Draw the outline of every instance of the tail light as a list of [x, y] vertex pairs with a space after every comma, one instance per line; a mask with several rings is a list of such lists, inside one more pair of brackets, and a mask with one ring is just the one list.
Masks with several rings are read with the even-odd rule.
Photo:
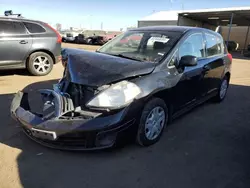
[[62, 38], [59, 32], [51, 26], [49, 24], [45, 24], [56, 33], [57, 37], [57, 43], [61, 43], [62, 42]]
[[230, 60], [232, 63], [232, 56], [229, 52], [227, 55], [227, 56]]
[[62, 59], [62, 63], [63, 67], [66, 67], [67, 65], [67, 59]]

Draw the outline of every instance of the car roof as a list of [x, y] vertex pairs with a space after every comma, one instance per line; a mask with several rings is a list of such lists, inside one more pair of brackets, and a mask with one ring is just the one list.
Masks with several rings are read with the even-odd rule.
[[16, 21], [24, 21], [33, 22], [44, 23], [41, 21], [37, 20], [27, 19], [22, 17], [18, 17], [4, 16], [0, 16], [0, 20]]
[[215, 32], [211, 30], [209, 30], [205, 28], [194, 27], [182, 26], [150, 26], [148, 27], [142, 27], [129, 30], [132, 31], [168, 31], [179, 32], [184, 33], [188, 31], [204, 31], [216, 33], [217, 32]]

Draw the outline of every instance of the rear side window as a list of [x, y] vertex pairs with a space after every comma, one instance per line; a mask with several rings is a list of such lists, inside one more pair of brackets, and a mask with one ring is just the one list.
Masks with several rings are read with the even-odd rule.
[[5, 34], [3, 35], [8, 34], [6, 35], [10, 34], [10, 35], [14, 34], [18, 35], [19, 34], [26, 34], [26, 30], [24, 26], [21, 22], [9, 21], [0, 21], [0, 34]]
[[212, 56], [217, 55], [222, 53], [222, 42], [220, 38], [212, 34], [205, 33], [207, 34], [205, 34], [206, 39], [207, 57]]
[[39, 25], [34, 23], [24, 22], [25, 27], [27, 28], [30, 33], [43, 33], [47, 31], [43, 28], [43, 27]]

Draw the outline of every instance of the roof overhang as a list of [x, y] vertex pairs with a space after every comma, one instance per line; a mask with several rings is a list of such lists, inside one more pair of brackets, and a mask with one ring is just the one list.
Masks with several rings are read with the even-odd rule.
[[250, 24], [250, 7], [238, 7], [237, 8], [233, 8], [213, 9], [194, 10], [179, 12], [179, 16], [181, 16], [206, 23], [213, 25], [216, 25], [227, 26], [230, 24], [230, 20], [233, 12], [233, 23], [232, 21], [233, 26], [249, 26]]

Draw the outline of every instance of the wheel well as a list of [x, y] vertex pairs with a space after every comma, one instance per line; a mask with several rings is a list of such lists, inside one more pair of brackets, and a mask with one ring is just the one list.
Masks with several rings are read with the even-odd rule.
[[230, 81], [230, 76], [232, 75], [228, 72], [224, 75], [228, 77], [228, 81]]
[[48, 50], [40, 49], [41, 50], [36, 50], [31, 52], [26, 59], [26, 68], [27, 66], [27, 65], [30, 55], [36, 52], [42, 52], [46, 53], [51, 56], [52, 60], [53, 58], [53, 62], [55, 65], [55, 58], [53, 54], [53, 53]]
[[169, 91], [163, 90], [165, 91], [160, 91], [153, 94], [147, 97], [145, 103], [146, 105], [146, 101], [147, 102], [153, 98], [159, 98], [163, 100], [167, 106], [169, 110], [169, 116], [170, 118], [172, 113], [173, 107], [170, 102], [169, 100], [171, 99]]

